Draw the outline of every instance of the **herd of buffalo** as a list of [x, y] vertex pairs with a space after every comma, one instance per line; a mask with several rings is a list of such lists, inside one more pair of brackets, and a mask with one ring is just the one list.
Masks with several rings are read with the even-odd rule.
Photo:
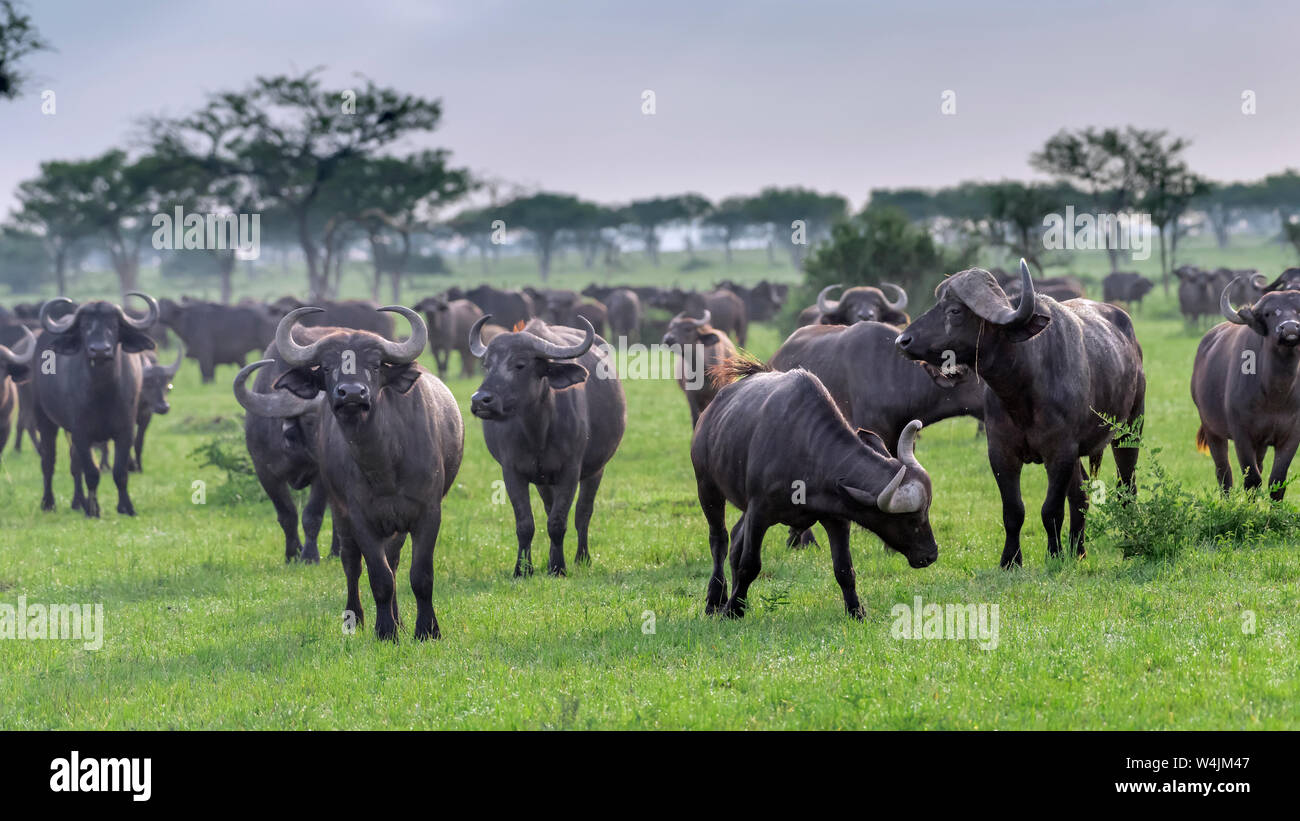
[[[465, 426], [457, 402], [443, 382], [456, 350], [463, 376], [483, 375], [470, 401], [516, 517], [516, 577], [533, 573], [531, 486], [535, 485], [545, 507], [549, 573], [566, 573], [564, 542], [571, 507], [575, 508], [576, 562], [589, 562], [589, 527], [602, 477], [626, 430], [626, 399], [607, 337], [661, 342], [675, 352], [694, 430], [690, 453], [713, 560], [704, 609], [739, 618], [760, 567], [763, 536], [772, 526], [787, 526], [791, 545], [812, 542], [812, 525], [823, 525], [846, 609], [861, 619], [849, 546], [850, 523], [869, 529], [918, 569], [938, 559], [929, 517], [932, 484], [915, 451], [922, 426], [963, 414], [983, 421], [990, 465], [1001, 496], [1005, 537], [1001, 566], [1022, 564], [1020, 474], [1025, 463], [1043, 463], [1049, 480], [1041, 515], [1050, 554], [1060, 555], [1066, 503], [1070, 513], [1068, 550], [1084, 555], [1085, 484], [1111, 446], [1121, 482], [1132, 489], [1138, 453], [1116, 431], [1138, 430], [1145, 409], [1144, 358], [1126, 307], [1138, 307], [1153, 283], [1134, 273], [1113, 273], [1103, 281], [1104, 303], [1090, 300], [1073, 277], [1036, 280], [1023, 260], [1016, 274], [972, 268], [945, 278], [930, 309], [912, 320], [905, 290], [895, 285], [824, 289], [767, 364], [744, 353], [749, 323], [775, 317], [789, 297], [784, 285], [721, 283], [712, 291], [591, 286], [583, 291], [457, 287], [408, 307], [349, 301], [305, 305], [292, 298], [232, 305], [131, 293], [142, 305], [56, 300], [0, 310], [0, 453], [16, 424], [15, 451], [26, 436], [40, 453], [43, 510], [55, 509], [52, 483], [60, 428], [69, 438], [74, 509], [99, 516], [98, 486], [110, 443], [118, 513], [135, 515], [127, 478], [143, 467], [144, 433], [153, 414], [167, 413], [170, 385], [184, 357], [196, 360], [204, 382], [212, 382], [217, 365], [239, 365], [233, 395], [245, 410], [246, 449], [283, 529], [286, 560], [319, 561], [317, 540], [327, 504], [334, 524], [330, 553], [342, 559], [351, 618], [361, 622], [360, 577], [364, 560], [381, 639], [398, 634], [395, 575], [408, 534], [412, 542], [409, 580], [416, 600], [415, 638], [439, 637], [432, 601], [432, 562], [444, 499], [462, 464]], [[1276, 450], [1268, 487], [1278, 499], [1300, 438], [1300, 271], [1290, 268], [1272, 282], [1253, 271], [1206, 270], [1178, 268], [1180, 309], [1191, 322], [1215, 311], [1227, 319], [1204, 334], [1195, 358], [1190, 389], [1201, 420], [1196, 443], [1211, 453], [1222, 489], [1232, 486], [1231, 440], [1246, 488], [1260, 487], [1262, 455]], [[172, 334], [179, 338], [174, 362], [161, 364], [154, 352]], [[293, 490], [311, 489], [301, 515], [301, 538]], [[405, 341], [396, 341], [395, 313], [411, 326]], [[743, 512], [728, 531], [727, 501]], [[417, 363], [428, 348], [438, 375]], [[673, 316], [656, 325], [650, 307]]]

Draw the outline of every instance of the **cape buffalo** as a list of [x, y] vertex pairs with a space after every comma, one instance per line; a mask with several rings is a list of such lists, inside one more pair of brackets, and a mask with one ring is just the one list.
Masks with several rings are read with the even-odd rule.
[[527, 294], [517, 290], [500, 290], [488, 285], [480, 285], [465, 293], [464, 297], [470, 300], [486, 314], [492, 315], [498, 325], [512, 329], [521, 322], [525, 322], [537, 315], [538, 308]]
[[269, 343], [275, 328], [275, 321], [269, 312], [261, 308], [245, 306], [232, 306], [209, 302], [189, 301], [178, 303], [163, 298], [160, 303], [160, 321], [176, 332], [184, 344], [188, 357], [196, 360], [199, 365], [202, 383], [213, 382], [216, 365], [232, 364], [242, 366], [250, 351], [260, 351]]
[[468, 378], [474, 374], [474, 361], [470, 355], [467, 341], [469, 329], [483, 312], [475, 305], [466, 299], [449, 300], [441, 297], [433, 296], [425, 299], [415, 306], [416, 310], [424, 313], [428, 324], [431, 350], [435, 360], [440, 378], [445, 379], [447, 375], [450, 352], [454, 350], [459, 352], [461, 361], [461, 378]]
[[845, 291], [837, 302], [828, 298], [829, 292], [844, 287], [840, 285], [827, 286], [819, 292], [816, 305], [820, 315], [819, 322], [824, 325], [849, 325], [864, 321], [877, 321], [902, 328], [911, 320], [904, 310], [908, 303], [907, 293], [900, 287], [889, 283], [882, 283], [883, 287], [893, 289], [896, 294], [896, 301], [890, 301], [879, 288], [865, 286], [852, 287]]
[[427, 328], [418, 313], [402, 306], [386, 306], [376, 310], [403, 314], [413, 332], [405, 342], [393, 342], [366, 331], [341, 329], [302, 346], [292, 339], [292, 329], [302, 316], [322, 311], [309, 306], [291, 311], [278, 323], [275, 344], [288, 369], [274, 384], [303, 401], [292, 407], [279, 407], [275, 414], [283, 417], [300, 416], [315, 404], [319, 417], [314, 448], [320, 459], [320, 477], [328, 496], [347, 581], [347, 611], [356, 624], [362, 621], [358, 582], [364, 557], [376, 608], [375, 632], [380, 639], [396, 639], [399, 620], [394, 577], [408, 533], [414, 546], [409, 580], [418, 605], [413, 637], [420, 641], [441, 636], [432, 603], [432, 559], [441, 522], [441, 501], [452, 486], [463, 458], [463, 423], [455, 399], [443, 383], [416, 363], [427, 342]]
[[[708, 524], [713, 567], [705, 598], [705, 612], [738, 618], [744, 615], [749, 587], [760, 571], [763, 536], [771, 526], [782, 523], [803, 531], [820, 521], [829, 535], [834, 573], [849, 614], [860, 619], [864, 611], [857, 597], [849, 543], [850, 522], [872, 530], [888, 547], [903, 554], [915, 569], [934, 563], [939, 552], [927, 517], [932, 495], [929, 476], [914, 456], [913, 443], [921, 422], [913, 421], [904, 429], [894, 458], [876, 434], [851, 427], [817, 378], [804, 370], [764, 373], [760, 362], [736, 359], [718, 369], [719, 379], [746, 377], [723, 387], [701, 417], [690, 448], [699, 502]], [[731, 595], [728, 601], [723, 563], [729, 546], [724, 511], [728, 501], [744, 512], [730, 535]]]
[[570, 507], [576, 494], [575, 526], [579, 537], [575, 562], [589, 562], [588, 527], [605, 466], [617, 450], [626, 425], [626, 401], [613, 359], [589, 322], [579, 318], [585, 333], [572, 328], [548, 326], [543, 320], [531, 320], [521, 332], [502, 333], [485, 346], [478, 333], [491, 315], [479, 319], [470, 333], [471, 352], [484, 361], [485, 380], [471, 398], [471, 412], [482, 420], [486, 447], [502, 468], [504, 483], [515, 513], [518, 550], [514, 576], [532, 574], [531, 543], [535, 531], [528, 486], [536, 485], [547, 513], [547, 530], [550, 541], [548, 573], [564, 576], [566, 569], [563, 545]]
[[1202, 317], [1212, 315], [1217, 305], [1217, 292], [1214, 287], [1215, 273], [1190, 266], [1183, 266], [1172, 272], [1179, 279], [1178, 296], [1180, 311], [1188, 323], [1195, 323]]
[[602, 300], [607, 310], [608, 321], [611, 334], [615, 337], [622, 337], [634, 342], [640, 340], [640, 331], [642, 319], [642, 309], [641, 300], [634, 291], [624, 288], [611, 290]]
[[[1033, 280], [1033, 286], [1036, 294], [1049, 297], [1060, 302], [1078, 298], [1086, 298], [1086, 292], [1081, 282], [1073, 276], [1039, 279]], [[1013, 277], [1006, 281], [999, 282], [1008, 298], [1018, 300], [1022, 291], [1022, 286], [1018, 279]]]
[[[2, 455], [10, 434], [14, 414], [18, 401], [18, 384], [26, 381], [30, 372], [29, 365], [35, 353], [37, 341], [34, 335], [21, 325], [24, 336], [22, 348], [17, 351], [0, 343], [0, 455]], [[18, 434], [20, 440], [23, 432], [20, 427]]]
[[717, 389], [709, 375], [710, 369], [733, 357], [737, 353], [735, 347], [724, 333], [710, 326], [711, 314], [706, 308], [703, 318], [697, 319], [678, 314], [671, 322], [662, 340], [663, 345], [672, 347], [678, 356], [678, 382], [686, 396], [690, 410], [693, 429], [696, 425], [700, 414], [716, 396]]
[[1273, 292], [1287, 290], [1300, 290], [1300, 268], [1292, 267], [1285, 270], [1272, 282], [1262, 287], [1261, 293]]
[[[13, 438], [13, 451], [21, 452], [24, 432], [29, 437], [34, 448], [39, 446], [33, 409], [34, 403], [31, 379], [18, 380], [15, 386], [17, 402], [16, 425]], [[20, 345], [26, 344], [26, 339], [33, 330], [28, 323], [34, 323], [36, 329], [40, 328], [39, 321], [20, 319], [15, 316], [7, 322], [0, 322], [0, 344], [13, 350]]]
[[[143, 360], [139, 354], [156, 346], [146, 333], [158, 318], [159, 307], [151, 296], [130, 291], [148, 303], [148, 314], [142, 319], [132, 319], [117, 305], [103, 300], [78, 305], [61, 296], [42, 305], [40, 320], [44, 331], [38, 341], [38, 357], [44, 364], [46, 351], [53, 352], [52, 368], [39, 367], [32, 378], [44, 487], [41, 508], [49, 512], [55, 505], [52, 484], [59, 427], [69, 432], [71, 440], [70, 458], [74, 479], [73, 509], [82, 509], [87, 517], [100, 516], [97, 494], [100, 472], [91, 454], [94, 443], [111, 441], [114, 446], [113, 478], [118, 492], [117, 513], [136, 515], [128, 493], [128, 468], [142, 384]], [[53, 315], [56, 306], [76, 310], [56, 320]], [[80, 492], [83, 473], [86, 484], [85, 495]]]
[[[376, 303], [363, 300], [344, 300], [340, 301], [327, 301], [316, 307], [318, 311], [301, 316], [300, 324], [307, 327], [318, 326], [334, 327], [368, 331], [383, 337], [391, 337], [394, 333], [393, 319], [380, 311]], [[274, 322], [280, 321], [289, 313], [306, 305], [291, 297], [283, 297], [265, 307]]]
[[751, 287], [744, 286], [729, 280], [724, 280], [716, 284], [716, 288], [729, 290], [741, 298], [745, 305], [747, 316], [750, 321], [761, 321], [771, 319], [784, 305], [788, 287], [763, 280]]
[[1220, 297], [1221, 312], [1228, 321], [1209, 330], [1199, 344], [1193, 365], [1191, 392], [1201, 420], [1196, 439], [1198, 448], [1212, 453], [1217, 480], [1225, 493], [1232, 487], [1233, 477], [1228, 454], [1228, 440], [1234, 443], [1239, 469], [1245, 473], [1243, 484], [1249, 490], [1261, 486], [1261, 464], [1268, 447], [1275, 449], [1269, 484], [1272, 499], [1281, 500], [1285, 494], [1284, 482], [1300, 441], [1300, 299], [1300, 292], [1287, 290], [1263, 294], [1254, 304], [1235, 311], [1230, 305], [1229, 288], [1225, 288]]
[[1107, 302], [1116, 302], [1140, 305], [1145, 296], [1154, 288], [1154, 283], [1149, 279], [1133, 272], [1118, 272], [1107, 275], [1102, 281], [1103, 293], [1103, 300]]
[[[318, 538], [327, 501], [324, 485], [319, 479], [319, 459], [316, 449], [320, 403], [303, 400], [287, 392], [274, 390], [274, 383], [290, 369], [273, 342], [265, 351], [263, 359], [242, 369], [234, 380], [234, 395], [245, 410], [245, 441], [256, 476], [274, 507], [284, 536], [286, 562], [298, 560], [308, 563], [319, 563]], [[294, 328], [294, 338], [301, 343], [312, 344], [326, 336], [346, 331], [329, 326], [303, 327]], [[301, 515], [303, 540], [299, 540], [297, 507], [290, 489], [301, 490], [309, 486], [311, 490]], [[338, 529], [334, 528], [331, 555], [340, 555]], [[246, 380], [254, 371], [258, 371], [251, 392], [246, 386]]]
[[174, 362], [170, 365], [159, 365], [155, 352], [149, 351], [144, 353], [144, 366], [140, 399], [138, 405], [136, 421], [136, 432], [134, 442], [134, 456], [129, 466], [130, 470], [142, 471], [142, 453], [146, 432], [153, 415], [165, 415], [170, 411], [170, 405], [166, 398], [172, 389], [172, 382], [181, 365], [184, 354], [184, 346], [180, 345]]
[[1144, 408], [1145, 381], [1141, 352], [1129, 316], [1117, 307], [1081, 298], [1059, 303], [1049, 297], [1036, 296], [1027, 263], [1021, 260], [1022, 296], [1014, 308], [988, 271], [973, 268], [950, 276], [936, 288], [937, 303], [899, 335], [896, 343], [905, 355], [941, 367], [947, 362], [970, 366], [986, 382], [985, 407], [989, 461], [1001, 494], [1006, 535], [1001, 567], [1023, 564], [1019, 535], [1025, 513], [1019, 483], [1023, 464], [1042, 461], [1048, 473], [1048, 489], [1041, 513], [1051, 556], [1060, 554], [1064, 501], [1070, 498], [1070, 542], [1084, 556], [1084, 519], [1088, 504], [1081, 457], [1088, 456], [1094, 476], [1106, 446], [1111, 443], [1121, 482], [1131, 491], [1138, 449], [1113, 440], [1112, 419], [1131, 430], [1139, 424]]
[[744, 347], [747, 338], [748, 318], [743, 300], [729, 290], [719, 289], [709, 293], [702, 293], [675, 288], [661, 292], [655, 304], [672, 312], [698, 318], [703, 316], [705, 310], [710, 311], [712, 327], [728, 334], [738, 346]]

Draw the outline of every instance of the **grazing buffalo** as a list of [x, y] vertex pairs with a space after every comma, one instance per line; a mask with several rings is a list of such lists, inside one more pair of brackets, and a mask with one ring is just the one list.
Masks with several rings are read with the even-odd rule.
[[788, 286], [774, 284], [764, 279], [752, 287], [747, 287], [730, 280], [724, 280], [716, 284], [717, 288], [731, 291], [741, 298], [745, 305], [747, 316], [750, 321], [761, 321], [770, 319], [778, 313], [783, 306], [788, 292]]
[[698, 319], [679, 314], [671, 322], [662, 340], [663, 345], [672, 347], [679, 357], [677, 380], [686, 396], [690, 410], [693, 429], [696, 425], [700, 414], [716, 396], [717, 389], [709, 375], [711, 369], [736, 355], [735, 347], [724, 333], [710, 326], [711, 313], [706, 309], [702, 318]]
[[1215, 273], [1190, 266], [1183, 266], [1172, 272], [1179, 279], [1178, 296], [1180, 311], [1187, 322], [1194, 323], [1203, 317], [1212, 316], [1217, 306], [1218, 293], [1215, 289]]
[[1273, 282], [1263, 286], [1261, 293], [1289, 290], [1300, 290], [1300, 268], [1292, 267], [1286, 269]]
[[195, 359], [199, 365], [202, 383], [213, 382], [216, 365], [232, 364], [242, 366], [249, 352], [262, 350], [271, 341], [275, 328], [275, 321], [269, 312], [259, 307], [225, 305], [211, 302], [189, 301], [178, 303], [165, 298], [159, 302], [161, 323], [168, 326], [181, 338], [189, 358]]
[[1154, 283], [1149, 279], [1134, 272], [1118, 272], [1107, 275], [1102, 281], [1104, 302], [1132, 304], [1141, 305], [1143, 299], [1154, 287]]
[[[1033, 286], [1036, 294], [1049, 297], [1060, 302], [1078, 298], [1086, 298], [1086, 292], [1079, 280], [1071, 276], [1040, 279], [1033, 280]], [[1008, 281], [999, 283], [1008, 298], [1018, 300], [1022, 291], [1021, 283], [1017, 279], [1013, 278]]]
[[[913, 443], [921, 422], [913, 421], [904, 429], [894, 458], [876, 434], [851, 427], [818, 378], [804, 370], [770, 374], [755, 360], [740, 359], [720, 367], [718, 378], [746, 377], [724, 387], [702, 415], [690, 446], [699, 502], [708, 523], [713, 568], [705, 596], [705, 612], [738, 618], [744, 614], [749, 588], [761, 569], [761, 547], [766, 530], [780, 523], [803, 531], [820, 521], [829, 535], [834, 573], [849, 614], [861, 619], [864, 612], [857, 596], [849, 543], [850, 522], [873, 531], [888, 547], [903, 554], [915, 569], [934, 563], [939, 552], [927, 517], [932, 495], [929, 476], [914, 456]], [[724, 509], [728, 501], [744, 512], [730, 534], [731, 597], [727, 598], [723, 563], [729, 548]]]
[[538, 308], [526, 293], [514, 290], [500, 290], [488, 285], [480, 285], [465, 293], [463, 297], [470, 300], [482, 310], [484, 314], [491, 314], [497, 324], [512, 330], [520, 323], [525, 323], [530, 319], [537, 315]]
[[[19, 394], [17, 385], [27, 380], [30, 372], [29, 365], [35, 353], [37, 341], [34, 335], [25, 326], [20, 326], [24, 334], [22, 349], [16, 350], [0, 343], [0, 454], [2, 454], [9, 437]], [[23, 431], [20, 426], [17, 436], [21, 439]]]
[[[383, 337], [391, 337], [394, 333], [394, 325], [391, 317], [380, 311], [376, 303], [364, 300], [344, 300], [340, 301], [327, 301], [316, 307], [318, 311], [301, 316], [300, 324], [307, 327], [334, 327], [367, 331]], [[307, 305], [292, 297], [283, 297], [266, 306], [268, 315], [272, 318], [272, 329], [289, 313]]]
[[418, 606], [413, 636], [418, 640], [439, 638], [440, 632], [432, 603], [433, 555], [441, 522], [441, 500], [451, 488], [463, 459], [463, 424], [455, 398], [442, 382], [416, 363], [427, 342], [427, 328], [417, 312], [401, 306], [386, 306], [377, 310], [403, 314], [413, 329], [406, 342], [393, 342], [368, 331], [340, 329], [301, 346], [292, 337], [292, 329], [302, 316], [321, 311], [308, 306], [290, 312], [278, 324], [275, 344], [288, 369], [274, 384], [303, 401], [296, 406], [277, 409], [283, 417], [301, 416], [314, 404], [319, 415], [314, 448], [320, 459], [319, 475], [328, 496], [347, 581], [347, 611], [356, 624], [363, 620], [358, 588], [363, 557], [376, 607], [375, 631], [379, 638], [396, 640], [399, 620], [394, 577], [408, 533], [413, 543], [410, 582]]
[[1022, 564], [1020, 532], [1025, 514], [1019, 485], [1024, 463], [1043, 462], [1048, 473], [1048, 489], [1041, 513], [1051, 556], [1060, 555], [1064, 502], [1070, 501], [1070, 543], [1084, 556], [1084, 521], [1088, 503], [1082, 457], [1087, 456], [1094, 476], [1106, 446], [1111, 444], [1121, 482], [1131, 491], [1138, 449], [1113, 440], [1115, 433], [1107, 418], [1131, 429], [1139, 425], [1144, 407], [1145, 383], [1141, 352], [1129, 316], [1117, 307], [1080, 298], [1063, 303], [1035, 294], [1028, 266], [1022, 259], [1022, 296], [1014, 308], [991, 274], [979, 268], [951, 275], [936, 289], [937, 303], [899, 335], [896, 343], [905, 355], [941, 367], [947, 362], [973, 367], [986, 384], [985, 407], [989, 461], [1001, 495], [1006, 535], [1001, 567]]
[[[321, 403], [302, 399], [288, 392], [274, 389], [275, 382], [293, 367], [286, 363], [274, 342], [266, 350], [262, 360], [243, 368], [234, 380], [234, 395], [245, 410], [245, 441], [256, 476], [274, 507], [284, 536], [285, 561], [319, 562], [318, 535], [324, 519], [327, 497], [324, 485], [319, 479], [319, 457], [316, 450]], [[344, 329], [317, 326], [294, 328], [295, 340], [305, 344], [312, 344], [335, 333], [347, 333]], [[311, 490], [301, 516], [303, 540], [299, 539], [297, 507], [291, 490], [301, 490], [310, 486]], [[339, 531], [335, 527], [330, 555], [339, 555]], [[246, 386], [247, 377], [257, 371], [251, 392]]]
[[1233, 476], [1228, 453], [1228, 440], [1233, 442], [1246, 490], [1258, 488], [1262, 481], [1261, 463], [1268, 447], [1275, 450], [1268, 486], [1273, 499], [1282, 500], [1289, 466], [1300, 443], [1300, 311], [1300, 292], [1287, 290], [1266, 293], [1252, 305], [1234, 311], [1227, 287], [1221, 294], [1221, 311], [1228, 321], [1209, 330], [1199, 344], [1193, 365], [1191, 392], [1201, 420], [1196, 439], [1199, 450], [1208, 449], [1213, 458], [1217, 480], [1225, 493], [1232, 488]]
[[640, 331], [643, 315], [641, 300], [634, 291], [624, 288], [612, 290], [601, 299], [607, 310], [608, 321], [611, 334], [615, 337], [622, 337], [634, 342], [640, 340]]
[[474, 361], [470, 354], [467, 341], [469, 329], [483, 313], [476, 305], [465, 299], [450, 300], [432, 295], [416, 305], [415, 309], [425, 314], [429, 331], [430, 347], [436, 363], [439, 377], [445, 380], [448, 371], [450, 352], [454, 350], [459, 352], [461, 361], [461, 375], [464, 379], [474, 374]]
[[908, 303], [907, 293], [900, 287], [889, 283], [882, 283], [883, 287], [893, 289], [897, 297], [895, 301], [890, 301], [879, 288], [865, 286], [851, 287], [843, 293], [840, 300], [834, 302], [828, 298], [830, 292], [844, 287], [840, 285], [827, 286], [819, 292], [816, 306], [819, 313], [819, 323], [825, 325], [851, 325], [858, 322], [869, 321], [881, 322], [902, 328], [911, 320], [904, 310]]
[[[100, 472], [92, 456], [92, 445], [101, 442], [114, 443], [113, 477], [118, 493], [117, 513], [136, 515], [128, 491], [128, 471], [141, 391], [144, 360], [139, 354], [156, 346], [146, 333], [158, 319], [159, 307], [152, 297], [131, 291], [148, 303], [148, 314], [142, 319], [131, 318], [116, 304], [98, 300], [78, 306], [62, 296], [44, 304], [39, 315], [43, 330], [38, 342], [38, 358], [44, 363], [47, 350], [53, 353], [52, 368], [40, 367], [32, 378], [44, 487], [41, 508], [49, 512], [55, 505], [52, 483], [59, 429], [67, 430], [72, 441], [70, 458], [74, 480], [73, 509], [81, 509], [88, 518], [100, 516], [97, 494]], [[74, 309], [70, 314], [54, 319], [56, 308]], [[82, 475], [87, 489], [82, 494]]]
[[135, 471], [142, 471], [142, 453], [146, 431], [154, 415], [164, 415], [169, 412], [170, 406], [167, 397], [172, 389], [172, 382], [182, 363], [184, 349], [182, 345], [178, 350], [174, 362], [170, 365], [159, 365], [155, 352], [149, 351], [144, 352], [144, 369], [142, 375], [141, 393], [138, 405], [136, 421], [136, 432], [133, 445], [134, 455], [130, 462], [129, 469]]
[[702, 293], [675, 288], [660, 293], [655, 304], [676, 314], [683, 313], [688, 316], [699, 318], [708, 310], [711, 316], [711, 326], [726, 333], [742, 348], [747, 342], [748, 317], [743, 300], [729, 290], [720, 289], [707, 293]]
[[570, 328], [549, 326], [542, 320], [531, 320], [521, 332], [503, 333], [485, 345], [478, 332], [490, 317], [486, 315], [475, 324], [470, 336], [472, 353], [483, 360], [486, 377], [472, 397], [471, 412], [483, 421], [484, 437], [489, 451], [502, 468], [504, 484], [515, 513], [518, 550], [514, 576], [532, 574], [531, 543], [535, 531], [528, 486], [536, 485], [546, 510], [550, 547], [548, 573], [564, 576], [566, 569], [563, 545], [570, 507], [576, 497], [575, 527], [579, 536], [575, 562], [589, 562], [588, 529], [604, 468], [616, 451], [626, 426], [626, 400], [612, 357], [587, 320], [579, 320], [586, 333]]

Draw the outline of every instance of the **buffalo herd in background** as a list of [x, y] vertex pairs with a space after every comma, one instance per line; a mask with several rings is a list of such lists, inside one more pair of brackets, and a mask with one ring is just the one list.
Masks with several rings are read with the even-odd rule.
[[[1041, 515], [1050, 554], [1057, 556], [1068, 502], [1070, 549], [1084, 555], [1085, 484], [1111, 446], [1122, 484], [1132, 489], [1138, 450], [1117, 439], [1117, 431], [1138, 430], [1146, 402], [1142, 352], [1125, 306], [1136, 311], [1154, 283], [1134, 273], [1112, 273], [1102, 281], [1104, 302], [1091, 301], [1076, 278], [1034, 279], [1023, 260], [1016, 274], [971, 268], [944, 279], [933, 307], [911, 320], [907, 293], [898, 285], [827, 287], [798, 316], [798, 326], [766, 365], [743, 352], [751, 324], [780, 314], [790, 294], [783, 284], [719, 282], [712, 291], [592, 285], [583, 290], [452, 288], [407, 308], [353, 300], [307, 305], [291, 297], [230, 305], [129, 294], [144, 306], [60, 299], [0, 310], [0, 453], [17, 421], [16, 451], [25, 435], [39, 451], [43, 479], [42, 510], [54, 510], [53, 478], [59, 430], [68, 433], [74, 508], [96, 518], [100, 472], [112, 469], [119, 513], [134, 515], [127, 477], [143, 467], [144, 434], [152, 415], [169, 411], [167, 396], [183, 357], [196, 360], [203, 382], [212, 382], [218, 365], [239, 365], [234, 397], [245, 410], [245, 441], [257, 478], [274, 505], [288, 560], [319, 561], [318, 538], [327, 504], [334, 520], [330, 554], [340, 557], [347, 579], [347, 610], [360, 622], [360, 564], [366, 565], [379, 637], [397, 636], [396, 576], [407, 535], [412, 543], [410, 582], [416, 601], [415, 638], [440, 635], [432, 603], [432, 558], [441, 523], [441, 504], [462, 465], [465, 423], [446, 385], [452, 351], [460, 353], [460, 377], [484, 376], [470, 401], [516, 517], [516, 577], [533, 573], [531, 486], [536, 486], [546, 512], [550, 574], [566, 573], [564, 543], [570, 509], [575, 509], [576, 562], [589, 562], [589, 527], [602, 477], [626, 430], [626, 401], [608, 337], [671, 346], [695, 431], [690, 452], [713, 560], [705, 611], [742, 616], [749, 587], [760, 571], [762, 535], [774, 525], [788, 526], [790, 545], [811, 543], [814, 523], [825, 527], [846, 610], [861, 619], [848, 540], [852, 522], [869, 529], [917, 568], [934, 562], [939, 552], [930, 525], [931, 483], [914, 450], [922, 426], [963, 414], [986, 425], [990, 466], [1003, 501], [1004, 567], [1022, 564], [1020, 474], [1025, 463], [1043, 463], [1049, 484]], [[1216, 313], [1228, 320], [1205, 333], [1193, 365], [1192, 395], [1201, 420], [1196, 443], [1213, 455], [1217, 480], [1226, 492], [1233, 482], [1227, 449], [1232, 440], [1246, 488], [1259, 487], [1263, 452], [1275, 448], [1270, 487], [1277, 499], [1300, 438], [1300, 270], [1291, 268], [1271, 282], [1257, 272], [1183, 267], [1176, 270], [1180, 311], [1191, 323]], [[154, 349], [178, 337], [174, 361], [162, 365]], [[300, 535], [294, 490], [309, 489]], [[396, 342], [395, 313], [410, 325], [409, 337]], [[426, 348], [433, 354], [436, 376], [416, 362]], [[728, 532], [726, 501], [743, 512]], [[732, 589], [726, 593], [724, 557], [731, 567]]]

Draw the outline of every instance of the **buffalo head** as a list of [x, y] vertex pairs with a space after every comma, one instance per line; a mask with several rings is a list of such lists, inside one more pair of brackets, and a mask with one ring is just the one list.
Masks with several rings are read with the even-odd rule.
[[140, 404], [151, 406], [152, 413], [161, 415], [168, 414], [170, 407], [167, 396], [172, 389], [172, 381], [181, 366], [184, 355], [183, 345], [179, 345], [175, 361], [170, 365], [153, 364], [145, 369], [143, 374]]
[[680, 313], [672, 319], [662, 340], [662, 344], [666, 346], [679, 346], [683, 348], [698, 344], [706, 346], [716, 344], [719, 340], [718, 334], [710, 325], [712, 315], [710, 311], [706, 309], [701, 318], [693, 318]]
[[831, 325], [850, 325], [864, 321], [877, 321], [901, 326], [908, 324], [909, 318], [904, 311], [908, 303], [907, 293], [900, 287], [889, 283], [882, 283], [883, 287], [893, 289], [896, 294], [896, 300], [890, 302], [881, 289], [863, 286], [850, 288], [843, 293], [840, 301], [829, 300], [829, 293], [842, 287], [838, 285], [827, 286], [820, 291], [817, 298], [817, 307], [820, 313], [820, 323]]
[[[915, 437], [923, 425], [919, 420], [912, 420], [900, 434], [897, 448], [899, 469], [883, 487], [876, 491], [855, 487], [841, 480], [838, 484], [839, 491], [859, 508], [853, 518], [876, 533], [888, 547], [903, 554], [913, 568], [923, 568], [933, 563], [938, 558], [938, 550], [928, 518], [928, 511], [932, 498], [932, 488], [928, 473], [914, 456]], [[876, 433], [859, 429], [858, 434], [861, 441], [885, 459], [892, 459], [884, 443]]]
[[51, 339], [50, 347], [57, 353], [64, 356], [72, 356], [84, 351], [91, 366], [115, 360], [119, 348], [126, 353], [137, 353], [155, 348], [155, 343], [145, 332], [155, 324], [159, 315], [159, 306], [153, 298], [139, 292], [130, 292], [126, 296], [137, 296], [146, 301], [149, 312], [142, 318], [132, 318], [118, 305], [105, 301], [91, 302], [78, 306], [69, 299], [61, 297], [47, 301], [41, 308], [40, 319], [42, 326]]
[[424, 373], [415, 362], [427, 343], [427, 326], [417, 312], [403, 306], [385, 306], [377, 310], [403, 314], [408, 320], [413, 332], [404, 342], [393, 342], [368, 331], [348, 330], [331, 333], [306, 345], [299, 345], [292, 337], [292, 329], [303, 315], [323, 311], [316, 307], [296, 308], [281, 319], [276, 330], [275, 345], [285, 363], [291, 367], [274, 384], [302, 399], [314, 399], [323, 391], [336, 420], [345, 425], [363, 424], [384, 391], [407, 393]]
[[936, 290], [937, 303], [908, 326], [896, 339], [896, 344], [905, 356], [935, 366], [976, 365], [979, 347], [993, 345], [1001, 341], [1016, 343], [1029, 339], [1044, 330], [1051, 321], [1049, 316], [1037, 312], [1034, 287], [1027, 263], [1021, 260], [1021, 296], [1014, 308], [992, 275], [983, 269], [969, 269], [953, 275], [940, 284]]
[[485, 346], [480, 336], [480, 329], [491, 319], [491, 314], [478, 318], [469, 332], [470, 352], [483, 361], [486, 377], [472, 397], [471, 412], [483, 420], [502, 420], [514, 415], [522, 408], [536, 407], [550, 390], [561, 390], [584, 383], [588, 376], [587, 369], [576, 363], [556, 361], [580, 357], [590, 349], [595, 339], [594, 327], [584, 317], [577, 317], [585, 332], [585, 339], [574, 345], [559, 345], [525, 331], [499, 334]]
[[1231, 306], [1229, 293], [1234, 283], [1229, 283], [1220, 294], [1220, 309], [1224, 317], [1230, 322], [1248, 327], [1281, 348], [1295, 348], [1300, 342], [1300, 291], [1282, 291], [1266, 293], [1252, 305], [1235, 310]]

